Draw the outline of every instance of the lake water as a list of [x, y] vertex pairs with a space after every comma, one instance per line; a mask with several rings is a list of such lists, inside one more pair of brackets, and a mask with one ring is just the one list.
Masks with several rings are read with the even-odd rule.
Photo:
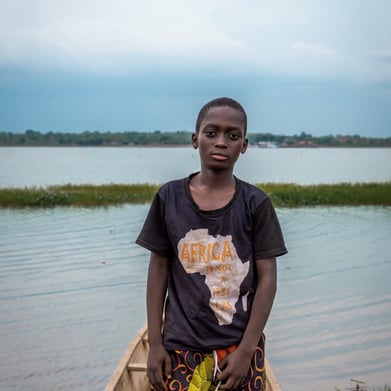
[[[145, 321], [145, 291], [148, 254], [133, 243], [148, 211], [148, 205], [126, 205], [119, 207], [89, 209], [75, 208], [0, 210], [0, 390], [79, 390], [93, 391], [102, 390], [123, 352], [135, 333]], [[369, 207], [319, 207], [315, 208], [277, 208], [289, 252], [278, 261], [278, 293], [267, 328], [267, 353], [284, 391], [345, 389], [354, 385], [349, 379], [354, 378], [375, 386], [391, 385], [391, 289], [389, 281], [391, 273], [391, 208]], [[183, 148], [91, 148], [0, 148], [1, 187], [14, 186], [19, 187], [65, 183], [158, 182], [185, 175], [183, 166], [190, 171], [198, 169], [193, 149]], [[343, 150], [254, 150], [247, 151], [255, 167], [243, 169], [246, 174], [259, 175], [259, 181], [281, 181], [290, 179], [283, 172], [296, 172], [298, 183], [334, 182], [327, 165], [317, 160], [316, 156], [336, 167], [334, 162], [343, 160]], [[365, 150], [347, 152], [343, 168], [335, 171], [335, 177], [348, 181], [390, 180], [389, 167], [376, 167], [371, 177], [369, 161], [375, 161], [376, 153], [384, 164], [389, 162], [391, 150]], [[266, 169], [282, 175], [270, 180], [263, 173]], [[299, 166], [305, 168], [305, 178], [300, 176]], [[262, 156], [263, 162], [253, 160], [255, 156]], [[360, 169], [363, 160], [368, 171]], [[285, 165], [285, 170], [273, 166]], [[289, 165], [289, 158], [297, 161]], [[23, 162], [17, 163], [16, 154]]]
[[[0, 187], [24, 187], [71, 183], [75, 184], [136, 183], [150, 182], [159, 184], [186, 175], [199, 169], [198, 151], [191, 148], [71, 148], [2, 148], [0, 150]], [[325, 183], [391, 181], [391, 148], [339, 149], [278, 149], [249, 148], [245, 155], [242, 155], [238, 161], [235, 172], [239, 177], [252, 183], [279, 182], [305, 184]]]

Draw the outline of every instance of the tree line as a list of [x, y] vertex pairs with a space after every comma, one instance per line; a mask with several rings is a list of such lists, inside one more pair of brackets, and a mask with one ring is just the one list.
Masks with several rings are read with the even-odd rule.
[[[191, 145], [191, 132], [186, 131], [164, 132], [157, 130], [153, 132], [140, 132], [136, 131], [114, 132], [85, 131], [81, 133], [46, 132], [46, 133], [30, 129], [22, 133], [0, 132], [0, 146], [142, 146], [165, 145]], [[288, 136], [269, 133], [250, 133], [247, 135], [250, 145], [264, 146], [291, 147], [391, 147], [391, 137], [387, 138], [376, 138], [362, 137], [358, 135], [336, 135], [316, 136], [303, 132], [298, 135]]]

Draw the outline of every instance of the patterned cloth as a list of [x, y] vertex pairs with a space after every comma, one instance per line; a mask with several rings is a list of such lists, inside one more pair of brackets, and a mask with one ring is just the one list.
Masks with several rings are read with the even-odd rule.
[[[213, 384], [213, 378], [214, 362], [213, 353], [207, 353], [179, 350], [169, 352], [171, 356], [173, 368], [172, 377], [166, 381], [166, 386], [169, 391], [214, 391], [217, 384]], [[233, 391], [266, 391], [266, 373], [264, 365], [264, 338], [261, 338], [260, 342], [253, 357], [249, 371], [244, 383], [239, 387]], [[224, 355], [224, 350], [220, 350], [217, 352], [220, 361]]]

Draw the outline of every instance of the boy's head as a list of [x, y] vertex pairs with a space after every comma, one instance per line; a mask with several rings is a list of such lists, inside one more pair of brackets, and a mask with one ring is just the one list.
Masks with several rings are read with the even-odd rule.
[[197, 118], [196, 125], [196, 133], [198, 133], [200, 129], [202, 121], [205, 119], [208, 113], [211, 108], [222, 107], [228, 106], [242, 113], [243, 117], [244, 129], [245, 135], [247, 130], [247, 116], [245, 111], [241, 104], [234, 100], [230, 98], [226, 97], [221, 97], [210, 101], [203, 106], [200, 111]]

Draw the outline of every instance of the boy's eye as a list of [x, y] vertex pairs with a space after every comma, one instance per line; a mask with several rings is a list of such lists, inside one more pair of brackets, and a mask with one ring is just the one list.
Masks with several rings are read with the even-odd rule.
[[208, 137], [212, 137], [216, 135], [216, 131], [213, 129], [207, 129], [206, 128], [205, 133]]
[[234, 133], [230, 133], [229, 136], [230, 139], [235, 141], [239, 139], [240, 137], [238, 134]]

